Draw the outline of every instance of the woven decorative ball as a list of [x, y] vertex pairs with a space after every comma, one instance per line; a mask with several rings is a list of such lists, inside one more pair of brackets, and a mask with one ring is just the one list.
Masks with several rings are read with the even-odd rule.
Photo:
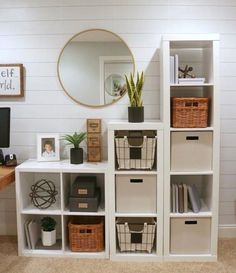
[[31, 197], [31, 201], [34, 205], [36, 207], [42, 209], [46, 209], [48, 208], [56, 202], [56, 196], [58, 193], [56, 190], [55, 184], [52, 181], [44, 179], [42, 179], [38, 181], [33, 185], [31, 187], [31, 193], [28, 195]]

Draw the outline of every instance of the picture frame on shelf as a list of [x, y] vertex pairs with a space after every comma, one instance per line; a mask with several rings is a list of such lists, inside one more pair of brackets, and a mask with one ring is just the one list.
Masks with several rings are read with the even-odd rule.
[[59, 134], [38, 134], [37, 137], [37, 160], [40, 161], [46, 161], [44, 162], [53, 161], [59, 161], [60, 159], [60, 155], [59, 138]]

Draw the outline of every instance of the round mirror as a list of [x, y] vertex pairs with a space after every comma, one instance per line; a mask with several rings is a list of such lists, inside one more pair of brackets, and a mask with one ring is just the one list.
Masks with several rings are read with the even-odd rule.
[[86, 106], [99, 107], [111, 104], [119, 100], [126, 92], [125, 75], [129, 75], [130, 73], [134, 73], [134, 59], [132, 54], [126, 43], [117, 35], [109, 31], [101, 29], [94, 29], [92, 30], [87, 30], [77, 34], [68, 41], [62, 50], [58, 60], [58, 76], [61, 84], [65, 92], [75, 101]]

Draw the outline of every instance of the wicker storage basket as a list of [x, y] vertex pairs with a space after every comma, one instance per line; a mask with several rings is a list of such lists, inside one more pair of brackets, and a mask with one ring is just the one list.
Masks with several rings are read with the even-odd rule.
[[104, 226], [103, 219], [100, 217], [74, 217], [74, 218], [70, 220], [68, 225], [69, 231], [69, 243], [71, 251], [76, 252], [96, 252], [103, 251], [104, 249]]
[[208, 110], [209, 100], [208, 98], [192, 97], [173, 97], [171, 103], [172, 101], [172, 127], [179, 128], [203, 128], [208, 126]]

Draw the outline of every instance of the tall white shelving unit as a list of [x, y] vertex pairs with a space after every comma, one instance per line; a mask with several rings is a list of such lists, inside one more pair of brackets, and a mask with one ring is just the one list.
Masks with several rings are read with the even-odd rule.
[[[216, 34], [205, 34], [203, 35], [164, 35], [161, 49], [162, 93], [163, 113], [162, 120], [164, 124], [164, 220], [164, 259], [178, 261], [212, 261], [217, 259], [218, 224], [219, 174], [219, 104], [218, 85], [219, 70], [218, 66], [219, 56], [219, 36]], [[171, 97], [210, 97], [210, 103], [209, 120], [207, 128], [171, 128]], [[171, 183], [177, 183], [195, 184], [199, 191], [202, 200], [202, 208], [197, 214], [190, 211], [186, 213], [171, 213]], [[193, 66], [195, 75], [206, 78], [205, 84], [195, 84], [183, 85], [176, 83], [170, 85], [170, 56], [178, 53], [179, 59], [179, 64], [183, 67], [187, 64]], [[195, 152], [192, 153], [188, 151], [188, 145], [185, 145], [188, 135], [197, 139], [202, 139], [205, 135], [209, 140], [207, 146], [205, 146], [201, 155], [197, 156], [199, 146], [197, 140], [194, 145]], [[182, 160], [183, 155], [179, 148], [189, 155], [189, 159], [196, 158], [192, 167]], [[211, 156], [208, 163], [205, 154], [207, 149]], [[183, 137], [183, 142], [176, 141], [179, 137]], [[208, 164], [197, 164], [206, 161]], [[176, 164], [176, 158], [180, 159]]]
[[[110, 257], [112, 260], [135, 261], [161, 261], [163, 253], [163, 125], [159, 122], [155, 122], [131, 123], [123, 121], [116, 121], [108, 123], [108, 153], [109, 175], [109, 200], [110, 232]], [[122, 130], [134, 131], [141, 130], [152, 130], [156, 132], [157, 141], [155, 167], [151, 170], [137, 170], [133, 169], [127, 170], [121, 170], [117, 169], [115, 156], [115, 132]], [[155, 239], [153, 251], [151, 253], [143, 252], [120, 252], [117, 236], [116, 227], [116, 220], [119, 216], [127, 219], [134, 218], [139, 218], [143, 217], [154, 218], [157, 223], [155, 235]], [[127, 208], [126, 212], [118, 212], [116, 206], [116, 202], [119, 197], [117, 194], [117, 183], [122, 182], [117, 180], [119, 176], [122, 181], [122, 176], [128, 176], [135, 179], [136, 177], [143, 179], [150, 177], [154, 178], [155, 187], [156, 189], [154, 195], [156, 206], [155, 211], [147, 211], [143, 212], [141, 207], [139, 211], [130, 211], [130, 205], [133, 201], [138, 202], [142, 202], [140, 195], [135, 196], [135, 194], [130, 193], [131, 198], [129, 204], [126, 203]], [[128, 188], [126, 195], [129, 194]]]
[[[68, 256], [80, 258], [109, 258], [109, 250], [108, 203], [108, 189], [107, 185], [108, 179], [108, 165], [106, 162], [96, 163], [86, 163], [78, 165], [70, 164], [68, 160], [56, 162], [38, 162], [35, 160], [29, 160], [16, 167], [16, 189], [17, 211], [17, 224], [18, 246], [18, 254], [24, 256]], [[72, 252], [69, 247], [68, 220], [69, 222], [70, 217], [84, 217], [101, 217], [104, 221], [104, 234], [105, 246], [104, 251], [98, 252]], [[96, 176], [97, 184], [101, 191], [101, 201], [97, 212], [71, 212], [68, 207], [68, 201], [71, 185], [75, 178], [82, 175]], [[26, 238], [24, 224], [27, 219], [35, 219], [40, 225], [40, 219], [45, 216], [50, 216], [56, 220], [57, 224], [56, 228], [57, 232], [57, 245], [50, 247], [45, 247], [39, 242], [34, 249], [29, 249]], [[55, 203], [50, 207], [46, 209], [41, 209], [37, 208], [33, 205], [29, 196], [31, 190], [31, 186], [41, 179], [45, 179], [53, 181], [58, 192]]]

